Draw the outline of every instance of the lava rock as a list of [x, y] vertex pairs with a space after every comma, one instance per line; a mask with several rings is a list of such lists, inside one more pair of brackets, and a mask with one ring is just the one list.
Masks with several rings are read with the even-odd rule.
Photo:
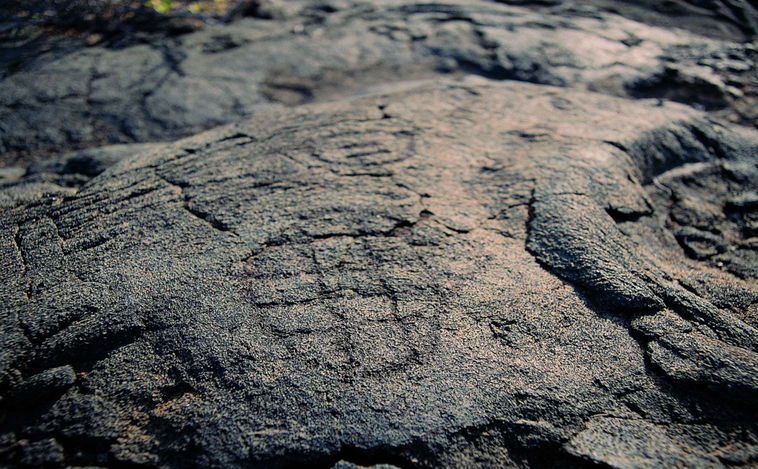
[[[274, 111], [125, 158], [64, 197], [45, 196], [0, 209], [0, 378], [0, 433], [38, 442], [56, 438], [34, 454], [60, 464], [162, 467], [330, 467], [388, 465], [413, 468], [581, 466], [587, 462], [615, 467], [654, 465], [700, 466], [747, 462], [758, 447], [757, 371], [758, 327], [752, 298], [758, 298], [753, 270], [719, 271], [712, 263], [732, 250], [703, 259], [690, 259], [674, 235], [686, 218], [670, 217], [677, 200], [706, 200], [727, 244], [743, 235], [725, 200], [757, 189], [758, 133], [715, 123], [686, 105], [634, 101], [544, 85], [455, 78], [421, 83], [363, 97]], [[22, 406], [10, 405], [13, 390], [39, 386], [51, 392]], [[29, 463], [18, 444], [0, 455], [7, 466]]]
[[[377, 86], [447, 75], [477, 75], [500, 80], [516, 80], [582, 89], [629, 97], [668, 99], [711, 110], [716, 116], [755, 126], [758, 52], [750, 42], [738, 43], [756, 29], [756, 9], [745, 0], [723, 0], [696, 7], [684, 0], [665, 3], [679, 5], [677, 11], [656, 11], [660, 2], [623, 2], [596, 0], [580, 8], [571, 2], [447, 0], [431, 4], [400, 0], [373, 0], [367, 3], [330, 0], [322, 2], [265, 2], [257, 9], [271, 13], [242, 19], [231, 25], [210, 25], [197, 32], [115, 47], [39, 38], [0, 49], [0, 131], [0, 164], [26, 164], [70, 150], [107, 144], [171, 140], [276, 107], [336, 99]], [[648, 25], [643, 22], [669, 27], [695, 26], [696, 32], [710, 32], [714, 38]], [[615, 12], [644, 22], [633, 21]]]

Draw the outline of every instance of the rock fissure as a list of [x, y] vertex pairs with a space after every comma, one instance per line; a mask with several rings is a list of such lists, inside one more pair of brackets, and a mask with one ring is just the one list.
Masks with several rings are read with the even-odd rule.
[[[239, 235], [232, 230], [227, 225], [220, 221], [212, 214], [204, 211], [194, 206], [191, 198], [185, 193], [185, 189], [189, 185], [176, 183], [171, 181], [167, 178], [157, 173], [155, 173], [158, 178], [172, 187], [177, 188], [184, 201], [182, 207], [195, 218], [209, 225], [214, 229], [232, 236], [238, 237]], [[137, 196], [144, 195], [142, 193], [134, 195]]]

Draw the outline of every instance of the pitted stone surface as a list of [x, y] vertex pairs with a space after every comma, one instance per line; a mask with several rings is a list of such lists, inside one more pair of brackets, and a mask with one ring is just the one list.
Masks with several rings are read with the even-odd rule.
[[[0, 153], [4, 164], [33, 161], [68, 150], [109, 144], [169, 140], [273, 108], [345, 97], [394, 83], [446, 75], [460, 76], [473, 74], [501, 80], [508, 79], [591, 90], [619, 96], [667, 99], [687, 103], [743, 124], [756, 125], [757, 53], [753, 43], [739, 43], [733, 33], [742, 28], [746, 34], [757, 26], [755, 8], [740, 0], [715, 1], [699, 7], [684, 1], [665, 3], [684, 7], [661, 16], [652, 5], [622, 5], [612, 8], [604, 1], [587, 2], [595, 6], [558, 2], [455, 0], [428, 3], [403, 0], [265, 2], [256, 18], [244, 19], [232, 25], [208, 27], [197, 33], [115, 48], [86, 46], [65, 40], [10, 44], [0, 54]], [[657, 28], [610, 13], [615, 10], [637, 19], [668, 18], [677, 25], [687, 25], [692, 18], [719, 18], [720, 31], [715, 24], [697, 29], [716, 32], [711, 39], [680, 30]]]
[[[128, 156], [73, 191], [12, 203], [2, 209], [0, 245], [2, 260], [1, 457], [11, 465], [33, 460], [78, 465], [169, 467], [348, 467], [390, 464], [405, 468], [457, 467], [708, 466], [754, 464], [757, 450], [758, 289], [752, 257], [752, 195], [758, 188], [758, 133], [717, 123], [684, 105], [632, 101], [549, 86], [480, 80], [437, 82], [357, 99], [260, 113], [249, 120]], [[692, 256], [694, 248], [710, 254], [707, 237], [679, 236], [683, 229], [708, 232], [727, 248], [712, 255]]]

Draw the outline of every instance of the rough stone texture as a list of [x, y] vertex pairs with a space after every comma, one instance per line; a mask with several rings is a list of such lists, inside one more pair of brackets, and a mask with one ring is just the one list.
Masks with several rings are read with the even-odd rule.
[[758, 16], [754, 2], [747, 0], [672, 0], [665, 1], [647, 0], [589, 0], [578, 2], [559, 0], [500, 0], [504, 3], [514, 4], [551, 6], [560, 5], [587, 10], [587, 6], [605, 11], [619, 14], [631, 19], [655, 26], [670, 28], [683, 28], [699, 34], [719, 39], [738, 41], [752, 40], [758, 32]]
[[101, 173], [121, 160], [141, 152], [162, 148], [160, 143], [143, 144], [115, 145], [98, 148], [94, 148], [68, 154], [62, 157], [34, 163], [25, 170], [19, 167], [13, 167], [7, 168], [4, 174], [0, 173], [0, 192], [0, 206], [12, 206], [25, 202], [35, 201], [41, 197], [55, 194], [66, 195], [74, 194], [78, 188], [95, 176]]
[[[142, 142], [174, 139], [274, 107], [337, 98], [390, 82], [427, 78], [444, 74], [470, 74], [594, 90], [621, 96], [665, 98], [698, 106], [739, 123], [755, 125], [758, 87], [755, 44], [732, 42], [750, 38], [756, 27], [756, 9], [744, 0], [705, 1], [629, 2], [491, 1], [453, 0], [429, 3], [402, 0], [267, 1], [258, 9], [257, 16], [226, 26], [209, 27], [197, 33], [119, 48], [91, 47], [65, 40], [8, 43], [0, 54], [0, 163], [29, 162], [70, 149], [114, 143]], [[685, 31], [661, 29], [609, 13], [613, 11], [656, 25], [683, 26], [718, 37], [709, 39]]]
[[724, 125], [685, 105], [620, 99], [564, 88], [480, 79], [427, 83], [361, 98], [257, 114], [249, 120], [134, 154], [65, 194], [56, 194], [0, 208], [1, 304], [0, 455], [8, 466], [37, 462], [114, 467], [350, 467], [389, 464], [405, 468], [502, 467], [674, 467], [752, 466], [758, 459], [758, 294], [755, 231], [758, 182], [758, 133]]

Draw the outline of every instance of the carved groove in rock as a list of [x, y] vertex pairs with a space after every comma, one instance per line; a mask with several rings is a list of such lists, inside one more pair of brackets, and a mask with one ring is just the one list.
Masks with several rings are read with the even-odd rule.
[[[68, 464], [227, 467], [287, 467], [390, 463], [405, 467], [583, 466], [589, 463], [628, 468], [649, 461], [690, 465], [751, 464], [758, 446], [755, 399], [758, 394], [755, 263], [740, 261], [740, 251], [751, 251], [752, 195], [758, 184], [755, 132], [706, 123], [704, 115], [684, 106], [634, 102], [556, 88], [481, 80], [445, 82], [354, 100], [271, 112], [175, 143], [148, 148], [94, 177], [73, 195], [55, 195], [5, 206], [0, 227], [2, 257], [2, 411], [3, 457], [19, 462], [26, 444]], [[703, 238], [677, 236], [682, 229], [711, 230], [727, 250], [695, 258], [685, 247]]]

